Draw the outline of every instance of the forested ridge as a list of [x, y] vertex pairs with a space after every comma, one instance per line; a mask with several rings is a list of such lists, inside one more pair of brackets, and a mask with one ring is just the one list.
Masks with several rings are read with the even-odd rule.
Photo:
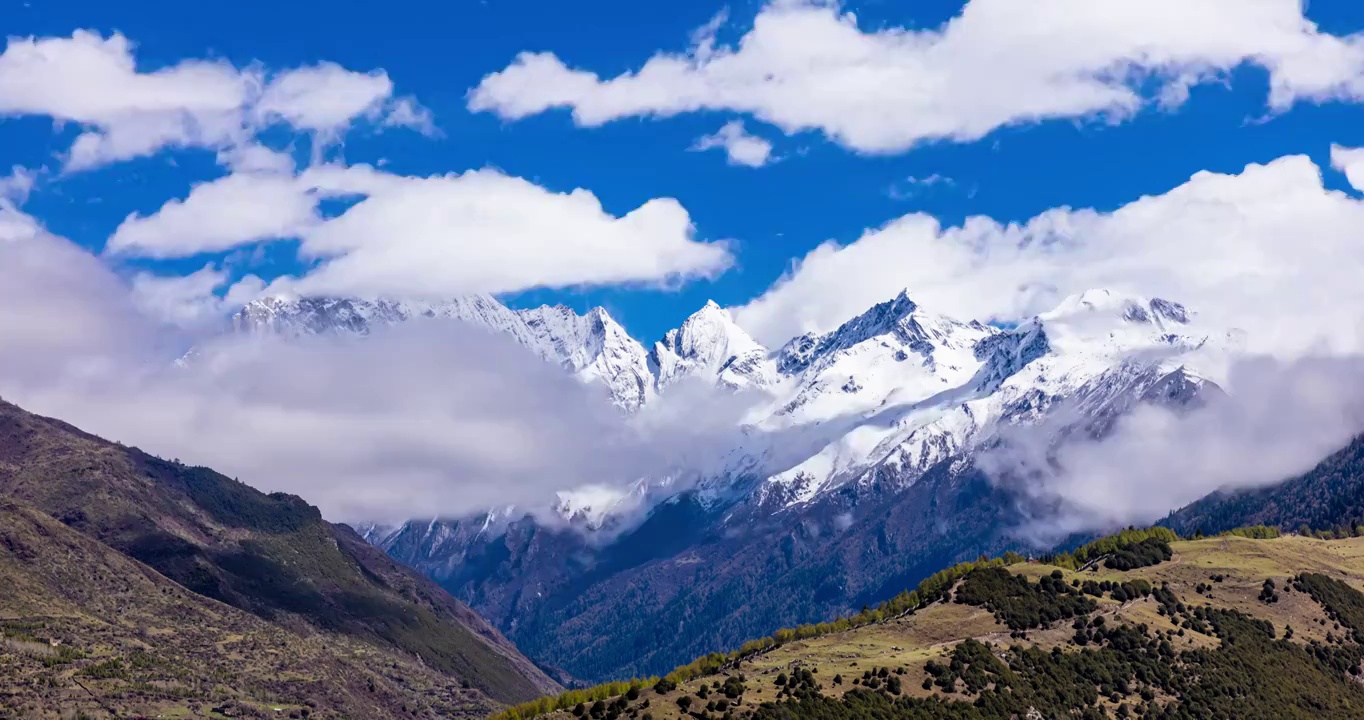
[[[1169, 528], [1130, 529], [1037, 562], [1016, 555], [965, 563], [943, 570], [897, 598], [840, 621], [785, 630], [747, 644], [740, 652], [707, 656], [666, 676], [589, 689], [512, 708], [500, 717], [517, 720], [555, 712], [588, 720], [658, 720], [675, 717], [711, 720], [742, 718], [1161, 718], [1364, 718], [1364, 688], [1358, 681], [1364, 656], [1359, 628], [1364, 628], [1364, 594], [1328, 574], [1305, 571], [1262, 580], [1241, 570], [1206, 572], [1178, 557], [1179, 548], [1234, 566], [1267, 550], [1287, 566], [1319, 554], [1313, 540], [1282, 538], [1274, 527], [1239, 528], [1202, 541], [1181, 540]], [[878, 646], [877, 637], [899, 637], [917, 622], [935, 633], [953, 632], [944, 622], [961, 624], [960, 633], [942, 658], [847, 667], [860, 648], [882, 647], [881, 654], [906, 656], [914, 648]], [[983, 612], [998, 631], [992, 632], [971, 614]]]
[[1261, 524], [1274, 526], [1286, 531], [1329, 533], [1333, 536], [1357, 535], [1364, 524], [1364, 436], [1360, 436], [1304, 474], [1280, 484], [1257, 490], [1215, 493], [1170, 515], [1160, 523], [1184, 535], [1200, 532], [1214, 534], [1238, 526]]

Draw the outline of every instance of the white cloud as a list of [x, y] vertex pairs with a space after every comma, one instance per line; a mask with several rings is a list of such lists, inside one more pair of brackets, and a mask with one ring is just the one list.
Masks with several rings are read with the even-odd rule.
[[[151, 217], [129, 216], [108, 243], [109, 252], [152, 257], [181, 257], [224, 250], [277, 238], [301, 238], [300, 254], [322, 262], [301, 278], [280, 280], [279, 288], [301, 293], [441, 298], [476, 292], [501, 293], [540, 287], [662, 282], [715, 275], [733, 261], [726, 244], [696, 241], [688, 212], [673, 199], [655, 199], [619, 217], [607, 212], [589, 190], [558, 193], [491, 169], [422, 178], [392, 175], [364, 166], [322, 166], [295, 176], [237, 173], [196, 187], [184, 201], [171, 201]], [[332, 196], [359, 200], [341, 215], [323, 220], [316, 210], [320, 198]]]
[[926, 189], [940, 186], [952, 187], [956, 185], [955, 179], [936, 173], [925, 176], [911, 176], [898, 183], [891, 185], [887, 192], [890, 197], [895, 200], [905, 200], [915, 196], [921, 191]]
[[10, 38], [0, 59], [0, 116], [36, 115], [78, 124], [85, 130], [73, 144], [66, 159], [66, 170], [76, 171], [155, 153], [165, 147], [228, 149], [248, 143], [262, 124], [283, 121], [300, 130], [316, 132], [323, 141], [333, 141], [353, 120], [366, 116], [382, 123], [389, 112], [401, 120], [393, 124], [418, 127], [422, 109], [410, 99], [392, 99], [393, 85], [384, 72], [357, 73], [328, 62], [271, 76], [259, 67], [240, 69], [225, 61], [185, 60], [161, 69], [139, 70], [131, 41], [117, 32], [106, 38], [95, 32], [79, 30], [70, 37]]
[[239, 109], [246, 103], [258, 78], [226, 63], [190, 60], [152, 72], [138, 72], [129, 39], [116, 33], [106, 39], [94, 32], [77, 31], [69, 38], [10, 38], [0, 61], [0, 115], [42, 115], [92, 128], [78, 139], [67, 162], [74, 169], [144, 155], [165, 146], [212, 146], [231, 143], [240, 135]]
[[386, 127], [399, 127], [412, 129], [428, 136], [438, 136], [440, 133], [434, 122], [434, 117], [430, 110], [417, 103], [414, 99], [405, 97], [398, 99], [392, 103], [391, 107], [383, 119], [382, 125]]
[[6, 176], [0, 176], [0, 201], [7, 201], [21, 206], [27, 199], [36, 181], [36, 174], [32, 171], [17, 165], [12, 167], [11, 173]]
[[247, 144], [220, 150], [217, 155], [217, 164], [229, 168], [232, 172], [246, 173], [291, 174], [296, 171], [296, 164], [291, 153], [277, 151], [259, 144]]
[[253, 108], [256, 119], [262, 124], [282, 119], [293, 127], [318, 133], [325, 138], [334, 138], [358, 118], [367, 117], [388, 126], [414, 128], [428, 133], [432, 127], [431, 113], [411, 98], [392, 99], [394, 85], [385, 72], [356, 73], [329, 61], [284, 72], [272, 78]]
[[414, 178], [387, 175], [366, 169], [353, 169], [338, 177], [342, 191], [365, 193], [367, 197], [336, 218], [316, 226], [304, 234], [303, 253], [325, 259], [321, 265], [298, 282], [298, 291], [310, 294], [421, 295], [444, 298], [456, 293], [479, 292], [498, 293], [537, 287], [661, 282], [716, 274], [728, 267], [732, 259], [725, 244], [696, 242], [688, 212], [673, 198], [653, 199], [618, 218], [605, 210], [590, 191], [579, 189], [566, 193], [552, 192], [520, 178], [485, 169], [454, 175]]
[[1075, 533], [1103, 532], [1134, 524], [1147, 525], [1211, 492], [1269, 486], [1309, 471], [1325, 457], [1348, 444], [1364, 427], [1364, 392], [1358, 380], [1364, 370], [1364, 360], [1356, 355], [1309, 357], [1286, 363], [1262, 357], [1243, 358], [1233, 363], [1225, 383], [1226, 394], [1212, 393], [1200, 409], [1177, 411], [1153, 405], [1140, 406], [1118, 421], [1112, 433], [1098, 440], [1074, 437], [1057, 446], [1055, 424], [1014, 427], [1004, 437], [1006, 442], [983, 453], [979, 462], [1001, 484], [1035, 502], [1023, 504], [1041, 510], [1024, 529], [1045, 546]]
[[178, 326], [190, 328], [206, 324], [221, 323], [225, 308], [222, 300], [214, 293], [228, 281], [228, 274], [210, 265], [186, 276], [165, 276], [144, 272], [136, 274], [132, 279], [130, 288], [132, 301], [144, 314]]
[[662, 474], [682, 452], [697, 453], [696, 415], [634, 427], [597, 387], [583, 384], [506, 337], [452, 321], [418, 321], [362, 338], [321, 337], [292, 340], [233, 334], [201, 346], [193, 361], [176, 365], [188, 342], [145, 313], [191, 321], [210, 289], [221, 286], [222, 274], [210, 267], [185, 278], [138, 277], [130, 288], [93, 255], [44, 231], [34, 220], [6, 206], [0, 206], [0, 325], [0, 396], [36, 412], [58, 416], [87, 430], [186, 462], [208, 465], [264, 490], [299, 493], [334, 519], [388, 519], [466, 513], [511, 503], [527, 509], [549, 509], [558, 490], [579, 485], [624, 489], [641, 476]]
[[723, 149], [726, 153], [729, 164], [751, 167], [761, 167], [769, 162], [773, 148], [770, 142], [760, 137], [749, 134], [741, 121], [736, 120], [725, 124], [715, 133], [703, 136], [697, 140], [692, 149], [698, 151], [714, 149]]
[[1331, 149], [1331, 162], [1333, 167], [1346, 175], [1347, 180], [1355, 190], [1364, 192], [1364, 149], [1348, 148], [1337, 145], [1333, 145]]
[[235, 173], [216, 180], [196, 185], [185, 200], [171, 200], [152, 216], [129, 215], [118, 227], [107, 243], [107, 252], [160, 258], [177, 257], [227, 250], [254, 242], [295, 236], [316, 221], [317, 199], [292, 176], [266, 173]]
[[1323, 188], [1320, 170], [1306, 157], [1290, 156], [1231, 175], [1203, 172], [1166, 194], [1143, 198], [1110, 213], [1062, 208], [1048, 211], [1023, 224], [1003, 225], [983, 216], [970, 218], [961, 226], [945, 228], [923, 213], [906, 215], [844, 246], [829, 242], [808, 254], [790, 273], [761, 296], [736, 311], [736, 320], [762, 341], [775, 344], [804, 331], [825, 331], [904, 288], [926, 308], [963, 318], [1014, 320], [1043, 311], [1065, 296], [1096, 287], [1181, 301], [1217, 326], [1245, 328], [1257, 344], [1248, 350], [1289, 357], [1325, 345], [1341, 351], [1364, 350], [1364, 327], [1357, 309], [1364, 303], [1364, 286], [1358, 282], [1358, 268], [1364, 267], [1364, 201]]
[[145, 325], [130, 327], [120, 320], [135, 311], [125, 287], [99, 260], [69, 241], [50, 235], [36, 220], [0, 200], [0, 305], [8, 309], [0, 317], [0, 365], [6, 378], [27, 377], [38, 383], [59, 376], [81, 376], [103, 365], [102, 357], [109, 353], [134, 357], [142, 348], [155, 346], [154, 332]]
[[927, 140], [973, 141], [1002, 126], [1056, 118], [1127, 117], [1148, 103], [1137, 87], [1155, 79], [1159, 103], [1169, 107], [1184, 101], [1189, 85], [1215, 78], [1244, 63], [1270, 71], [1270, 106], [1281, 110], [1301, 99], [1364, 99], [1364, 38], [1326, 35], [1304, 17], [1299, 0], [1053, 0], [1023, 3], [1012, 0], [970, 0], [957, 17], [938, 29], [860, 29], [854, 15], [825, 0], [772, 0], [759, 12], [750, 31], [733, 47], [715, 46], [713, 24], [697, 35], [687, 53], [658, 53], [637, 69], [609, 79], [570, 67], [552, 53], [522, 53], [505, 70], [487, 75], [469, 95], [469, 108], [516, 119], [558, 108], [570, 109], [578, 125], [595, 126], [625, 117], [720, 111], [749, 113], [790, 133], [816, 129], [846, 147], [869, 153], [897, 152]]

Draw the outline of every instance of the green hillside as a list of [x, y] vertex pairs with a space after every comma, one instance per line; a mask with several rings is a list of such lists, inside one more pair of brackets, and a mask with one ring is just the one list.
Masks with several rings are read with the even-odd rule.
[[[1265, 539], [1232, 536], [1168, 543], [1159, 536], [1090, 549], [1079, 571], [1035, 562], [993, 563], [970, 568], [940, 598], [904, 615], [886, 617], [862, 626], [785, 642], [742, 659], [729, 659], [711, 673], [677, 683], [647, 684], [633, 693], [589, 701], [551, 714], [588, 718], [970, 718], [1364, 718], [1364, 686], [1359, 683], [1364, 646], [1364, 539], [1325, 540], [1297, 537]], [[505, 715], [526, 717], [536, 710], [528, 706]], [[1075, 565], [1075, 555], [1056, 558], [1060, 565]]]

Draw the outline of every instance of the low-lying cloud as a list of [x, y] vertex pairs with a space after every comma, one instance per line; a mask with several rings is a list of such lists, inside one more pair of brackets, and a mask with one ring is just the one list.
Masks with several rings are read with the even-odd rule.
[[[7, 400], [160, 455], [215, 468], [264, 490], [297, 493], [336, 519], [392, 520], [479, 511], [511, 504], [530, 511], [552, 507], [556, 491], [587, 485], [624, 489], [642, 477], [665, 475], [686, 459], [709, 455], [708, 444], [722, 439], [694, 414], [650, 414], [643, 423], [621, 416], [600, 386], [583, 384], [506, 337], [455, 321], [415, 321], [360, 337], [322, 336], [293, 340], [232, 334], [195, 337], [145, 314], [131, 288], [88, 252], [46, 232], [12, 207], [0, 210], [0, 350], [0, 391]], [[174, 361], [191, 346], [195, 350], [184, 363]]]
[[1224, 382], [1226, 392], [1204, 392], [1203, 402], [1192, 410], [1145, 404], [1119, 419], [1110, 432], [1097, 439], [1073, 437], [1057, 445], [1058, 426], [1066, 423], [1064, 411], [1052, 422], [1012, 429], [1002, 437], [1002, 443], [982, 454], [980, 464], [999, 484], [1027, 499], [1023, 504], [1031, 518], [1022, 532], [1043, 546], [1074, 533], [1102, 532], [1133, 524], [1146, 525], [1217, 490], [1240, 490], [1269, 486], [1304, 473], [1364, 430], [1364, 357], [1339, 355], [1309, 357], [1287, 362], [1263, 356], [1234, 361]]

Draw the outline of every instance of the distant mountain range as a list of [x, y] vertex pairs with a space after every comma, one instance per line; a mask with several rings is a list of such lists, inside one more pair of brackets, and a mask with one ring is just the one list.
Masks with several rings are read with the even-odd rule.
[[[1195, 313], [1172, 301], [1095, 290], [1064, 300], [1054, 310], [1012, 327], [952, 318], [922, 307], [906, 293], [880, 303], [828, 333], [802, 335], [773, 350], [758, 343], [722, 308], [711, 302], [647, 350], [599, 308], [581, 316], [563, 307], [514, 311], [485, 296], [424, 305], [339, 299], [269, 299], [250, 304], [233, 319], [237, 330], [285, 334], [356, 333], [418, 317], [455, 318], [507, 335], [586, 382], [601, 385], [625, 414], [669, 399], [668, 388], [685, 379], [698, 380], [753, 400], [728, 452], [704, 469], [678, 467], [677, 476], [692, 475], [679, 493], [659, 478], [642, 478], [623, 496], [584, 502], [565, 487], [560, 511], [579, 527], [546, 526], [514, 510], [361, 529], [365, 536], [395, 558], [426, 573], [488, 617], [531, 656], [586, 679], [655, 673], [737, 640], [882, 600], [943, 565], [1015, 544], [1010, 534], [1026, 499], [995, 483], [975, 466], [979, 451], [1000, 443], [1002, 429], [1022, 425], [1045, 427], [1057, 443], [1072, 434], [1102, 435], [1121, 414], [1142, 402], [1187, 407], [1220, 390], [1215, 381], [1237, 336], [1224, 329], [1202, 327]], [[615, 504], [627, 496], [651, 498], [647, 517], [624, 522]], [[658, 643], [659, 628], [667, 628], [669, 642]]]

